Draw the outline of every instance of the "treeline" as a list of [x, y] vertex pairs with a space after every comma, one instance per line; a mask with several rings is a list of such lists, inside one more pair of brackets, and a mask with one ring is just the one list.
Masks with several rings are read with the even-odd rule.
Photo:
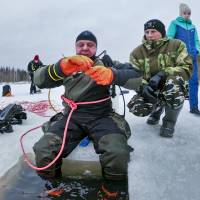
[[25, 81], [29, 80], [29, 77], [27, 71], [18, 69], [14, 69], [14, 67], [5, 67], [1, 66], [0, 69], [0, 83], [3, 82], [16, 82]]

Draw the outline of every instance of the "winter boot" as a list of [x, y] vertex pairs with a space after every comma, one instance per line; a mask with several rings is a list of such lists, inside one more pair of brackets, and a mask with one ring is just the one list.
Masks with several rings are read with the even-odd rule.
[[200, 112], [198, 108], [192, 108], [190, 111], [190, 113], [192, 113], [196, 115], [200, 116]]
[[162, 115], [164, 108], [163, 110], [163, 106], [159, 105], [155, 108], [155, 109], [150, 115], [147, 120], [147, 124], [154, 125], [158, 124], [160, 119], [161, 113]]
[[165, 108], [165, 116], [163, 118], [163, 123], [160, 129], [160, 136], [165, 137], [173, 137], [174, 129], [177, 119], [182, 108], [183, 107], [181, 107], [177, 109], [173, 109], [167, 106]]
[[97, 194], [97, 200], [129, 200], [128, 189], [128, 185], [127, 180], [121, 181], [111, 181], [106, 180], [101, 186]]

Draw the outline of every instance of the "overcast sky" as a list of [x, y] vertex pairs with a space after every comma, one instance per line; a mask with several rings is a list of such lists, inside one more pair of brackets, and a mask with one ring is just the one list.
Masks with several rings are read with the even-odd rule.
[[[44, 64], [52, 64], [61, 58], [64, 53], [65, 56], [74, 54], [74, 42], [77, 35], [82, 31], [87, 29], [92, 31], [97, 36], [98, 42], [98, 53], [105, 49], [114, 59], [122, 61], [127, 61], [131, 50], [140, 44], [143, 34], [143, 23], [152, 18], [157, 18], [164, 22], [167, 28], [172, 19], [176, 18], [179, 13], [179, 4], [184, 1], [172, 0], [163, 1], [159, 0], [141, 0], [137, 1], [131, 0], [46, 0], [0, 0], [0, 66], [11, 66], [22, 69], [26, 69], [28, 62], [32, 59], [35, 54], [39, 54]], [[192, 8], [192, 14], [191, 18], [199, 33], [200, 23], [200, 0], [188, 0], [184, 2]]]

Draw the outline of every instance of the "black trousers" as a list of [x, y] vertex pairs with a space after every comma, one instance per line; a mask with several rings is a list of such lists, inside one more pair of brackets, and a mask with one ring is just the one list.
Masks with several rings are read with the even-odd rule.
[[[133, 149], [127, 144], [128, 134], [130, 137], [130, 130], [128, 125], [124, 118], [114, 113], [110, 113], [110, 115], [101, 117], [92, 117], [88, 118], [88, 116], [82, 115], [75, 113], [72, 117], [69, 124], [68, 131], [68, 139], [67, 139], [62, 157], [67, 157], [76, 147], [85, 136], [88, 136], [92, 141], [94, 145], [94, 149], [99, 156], [103, 174], [107, 179], [123, 179], [127, 177], [127, 167], [130, 157], [130, 153]], [[53, 160], [60, 149], [61, 144], [66, 123], [67, 116], [60, 114], [53, 118], [43, 127], [45, 134], [34, 146], [34, 150], [36, 155], [36, 161], [37, 165], [44, 165], [40, 163], [48, 162]]]

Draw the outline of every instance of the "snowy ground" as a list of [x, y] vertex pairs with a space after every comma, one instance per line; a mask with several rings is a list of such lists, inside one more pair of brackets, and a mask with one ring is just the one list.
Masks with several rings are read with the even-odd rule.
[[[136, 117], [127, 111], [126, 112], [126, 118], [130, 124], [132, 131], [132, 135], [128, 143], [135, 149], [131, 156], [131, 161], [129, 164], [129, 186], [130, 200], [199, 200], [200, 198], [200, 139], [200, 129], [199, 122], [200, 118], [193, 115], [188, 112], [188, 101], [186, 101], [178, 121], [175, 134], [172, 139], [161, 138], [158, 134], [161, 123], [158, 125], [152, 126], [145, 124], [146, 118]], [[0, 155], [1, 159], [0, 166], [0, 177], [4, 175], [9, 168], [16, 164], [19, 158], [22, 154], [19, 143], [19, 139], [22, 134], [28, 130], [37, 126], [48, 120], [48, 117], [42, 117], [27, 111], [28, 119], [23, 121], [23, 125], [13, 125], [14, 132], [10, 133], [0, 134], [0, 144], [1, 148]], [[48, 99], [48, 90], [42, 90], [42, 94], [29, 95], [29, 84], [25, 83], [21, 84], [11, 84], [11, 87], [14, 97], [1, 97], [0, 102], [0, 109], [10, 103], [26, 101], [35, 102]], [[90, 160], [98, 160], [98, 157], [95, 153], [91, 144], [86, 148], [77, 148], [69, 157], [73, 159]], [[30, 133], [24, 140], [24, 145], [27, 152], [31, 152], [33, 144], [39, 139], [42, 133], [39, 129]], [[51, 99], [53, 104], [57, 109], [61, 109], [61, 103], [60, 96], [64, 89], [62, 87], [51, 90]], [[118, 111], [122, 112], [123, 108], [122, 99], [120, 95]], [[126, 99], [126, 104], [133, 94], [131, 91], [130, 93], [125, 95]], [[52, 115], [54, 111], [49, 111], [48, 115]], [[0, 85], [0, 94], [2, 91], [2, 85]]]

